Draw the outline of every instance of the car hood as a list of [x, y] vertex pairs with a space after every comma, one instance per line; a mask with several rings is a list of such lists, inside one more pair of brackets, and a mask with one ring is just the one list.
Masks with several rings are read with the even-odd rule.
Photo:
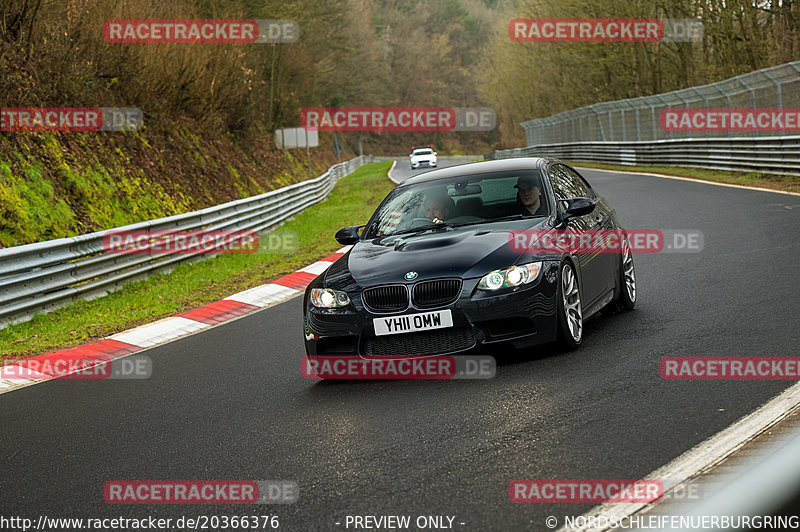
[[[346, 257], [347, 269], [354, 282], [363, 288], [382, 284], [407, 282], [404, 275], [411, 271], [418, 272], [414, 281], [444, 277], [476, 278], [492, 270], [507, 267], [518, 262], [522, 256], [509, 246], [509, 235], [513, 231], [542, 228], [547, 220], [539, 218], [526, 223], [519, 220], [459, 227], [371, 239], [356, 243]], [[342, 271], [337, 267], [333, 276], [341, 279]]]

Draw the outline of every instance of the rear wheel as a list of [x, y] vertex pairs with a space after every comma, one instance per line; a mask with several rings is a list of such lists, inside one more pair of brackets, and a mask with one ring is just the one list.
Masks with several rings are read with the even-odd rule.
[[578, 281], [575, 271], [571, 263], [565, 261], [561, 266], [557, 293], [558, 297], [558, 340], [560, 345], [567, 350], [577, 349], [581, 345], [583, 328], [582, 306]]
[[620, 293], [617, 300], [617, 306], [622, 310], [632, 310], [636, 302], [636, 284], [635, 271], [632, 252], [628, 242], [627, 238], [622, 238], [622, 248], [620, 268]]

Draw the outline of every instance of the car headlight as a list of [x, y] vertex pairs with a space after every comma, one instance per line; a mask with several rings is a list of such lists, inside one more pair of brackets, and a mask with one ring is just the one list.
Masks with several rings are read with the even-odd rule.
[[310, 298], [311, 304], [318, 308], [338, 308], [347, 306], [352, 302], [346, 292], [325, 288], [315, 288], [311, 290]]
[[498, 289], [518, 286], [532, 282], [537, 278], [541, 270], [542, 262], [535, 262], [529, 264], [512, 266], [508, 268], [493, 271], [485, 275], [478, 284], [478, 288], [484, 290], [498, 290]]

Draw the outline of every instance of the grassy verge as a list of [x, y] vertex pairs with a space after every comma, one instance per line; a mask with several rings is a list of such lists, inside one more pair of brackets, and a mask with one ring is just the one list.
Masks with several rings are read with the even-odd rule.
[[395, 185], [386, 177], [390, 163], [373, 163], [340, 180], [327, 200], [304, 211], [277, 230], [296, 232], [300, 246], [296, 253], [286, 254], [259, 253], [244, 255], [222, 255], [202, 261], [181, 265], [168, 274], [160, 274], [129, 285], [116, 292], [92, 301], [80, 301], [51, 313], [36, 316], [33, 320], [0, 330], [0, 352], [4, 355], [32, 355], [80, 344], [219, 300], [239, 291], [262, 284], [291, 272], [332, 253], [341, 247], [333, 237], [336, 230], [345, 226], [365, 223], [379, 202]]
[[800, 192], [800, 177], [794, 176], [777, 175], [754, 172], [740, 172], [681, 167], [653, 167], [617, 165], [578, 161], [570, 161], [570, 165], [589, 168], [656, 173], [697, 179], [707, 181], [733, 184], [745, 186], [758, 187], [790, 192]]
[[[198, 129], [187, 125], [167, 132], [152, 130], [101, 135], [91, 132], [21, 132], [0, 134], [0, 247], [10, 247], [101, 230], [192, 211], [265, 192], [307, 179], [306, 154], [275, 151], [262, 140], [270, 134], [262, 135], [257, 141], [246, 145], [228, 136], [198, 135]], [[312, 153], [313, 174], [320, 175], [337, 159], [332, 152], [321, 150]]]

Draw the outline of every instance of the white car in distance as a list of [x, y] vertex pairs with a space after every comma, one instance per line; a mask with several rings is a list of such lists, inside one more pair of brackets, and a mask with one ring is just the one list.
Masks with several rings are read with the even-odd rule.
[[410, 159], [411, 169], [416, 169], [426, 165], [430, 167], [437, 167], [437, 153], [430, 147], [418, 148], [412, 147], [412, 152], [410, 155]]

